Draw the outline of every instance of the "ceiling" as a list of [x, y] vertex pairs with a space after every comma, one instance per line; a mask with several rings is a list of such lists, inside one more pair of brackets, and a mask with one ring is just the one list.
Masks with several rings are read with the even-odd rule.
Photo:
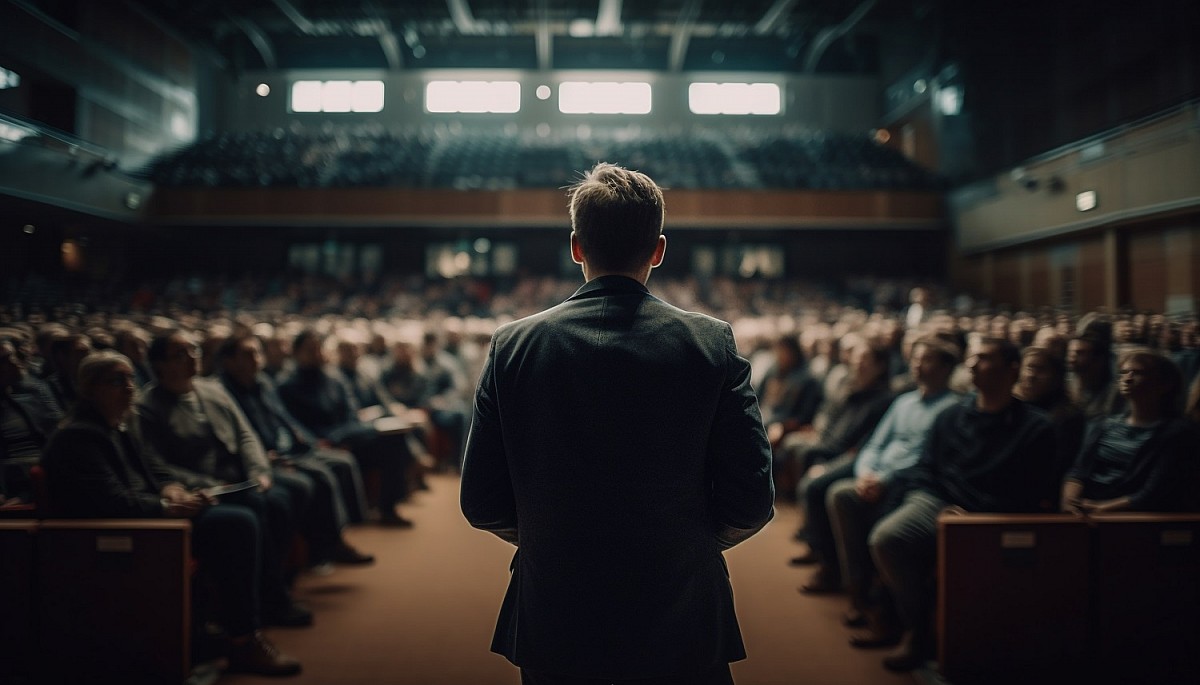
[[397, 69], [459, 68], [712, 70], [739, 70], [877, 73], [880, 35], [920, 22], [940, 0], [128, 0], [209, 53], [228, 70], [328, 68], [374, 68]]

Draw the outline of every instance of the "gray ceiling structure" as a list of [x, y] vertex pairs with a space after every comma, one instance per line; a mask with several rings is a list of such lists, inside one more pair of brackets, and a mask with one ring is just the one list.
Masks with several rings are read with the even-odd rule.
[[324, 68], [373, 68], [396, 69], [457, 68], [711, 70], [799, 72], [877, 73], [880, 35], [918, 22], [937, 4], [936, 0], [605, 0], [130, 0], [131, 4], [168, 25], [215, 57], [229, 70]]

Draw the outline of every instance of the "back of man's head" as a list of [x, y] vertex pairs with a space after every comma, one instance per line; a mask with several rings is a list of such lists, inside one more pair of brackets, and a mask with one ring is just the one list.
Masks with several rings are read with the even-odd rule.
[[607, 163], [599, 163], [569, 190], [569, 207], [573, 230], [585, 259], [593, 269], [611, 272], [631, 272], [643, 267], [654, 254], [663, 225], [665, 207], [661, 190], [654, 181], [644, 174]]

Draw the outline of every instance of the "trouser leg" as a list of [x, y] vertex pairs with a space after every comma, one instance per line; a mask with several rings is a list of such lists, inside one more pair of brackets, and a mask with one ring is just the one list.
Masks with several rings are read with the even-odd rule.
[[879, 521], [869, 536], [870, 551], [883, 582], [892, 595], [902, 620], [912, 632], [914, 649], [929, 652], [933, 649], [932, 611], [933, 597], [929, 590], [936, 561], [936, 517], [947, 504], [941, 499], [921, 491], [909, 492], [899, 507]]
[[833, 576], [841, 576], [836, 545], [831, 527], [830, 514], [827, 507], [827, 492], [832, 485], [853, 475], [853, 460], [845, 460], [844, 463], [835, 465], [820, 476], [809, 481], [804, 494], [805, 519], [809, 545], [823, 566], [824, 572]]
[[850, 591], [852, 604], [861, 611], [868, 603], [867, 593], [875, 572], [868, 541], [871, 530], [879, 518], [879, 504], [864, 501], [857, 495], [854, 478], [846, 478], [832, 485], [826, 494], [826, 502], [831, 521], [831, 528], [841, 564], [842, 576]]
[[334, 550], [341, 540], [342, 530], [347, 522], [347, 515], [337, 488], [337, 480], [331, 469], [314, 459], [303, 459], [296, 462], [295, 468], [311, 480], [313, 486], [312, 497], [303, 520], [304, 533], [310, 549], [310, 562], [317, 563], [330, 560]]
[[257, 517], [251, 509], [238, 505], [222, 503], [204, 510], [193, 519], [192, 551], [199, 562], [200, 573], [215, 587], [220, 621], [230, 636], [242, 636], [257, 630], [260, 625], [260, 605], [261, 531]]

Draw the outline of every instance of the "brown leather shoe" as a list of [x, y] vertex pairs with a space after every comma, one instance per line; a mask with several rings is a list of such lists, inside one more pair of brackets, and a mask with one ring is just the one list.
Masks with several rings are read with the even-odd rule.
[[301, 673], [301, 664], [294, 658], [284, 654], [259, 631], [255, 631], [243, 643], [232, 642], [228, 659], [230, 672], [249, 673], [267, 676], [291, 676]]

